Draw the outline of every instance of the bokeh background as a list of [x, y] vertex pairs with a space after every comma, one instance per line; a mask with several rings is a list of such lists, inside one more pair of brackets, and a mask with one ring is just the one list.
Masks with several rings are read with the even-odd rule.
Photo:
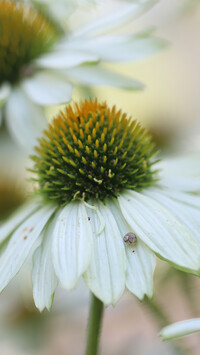
[[[165, 50], [151, 58], [135, 63], [131, 63], [115, 66], [122, 72], [145, 83], [146, 89], [141, 92], [134, 92], [102, 87], [89, 90], [79, 86], [74, 92], [73, 100], [96, 96], [101, 100], [106, 100], [110, 104], [114, 104], [143, 123], [152, 133], [163, 155], [187, 154], [200, 151], [200, 42], [200, 4], [198, 0], [161, 0], [149, 12], [127, 26], [126, 31], [154, 28], [157, 36], [165, 39], [168, 44]], [[151, 355], [200, 354], [200, 337], [196, 334], [177, 341], [163, 343], [157, 335], [161, 327], [169, 323], [193, 317], [200, 316], [200, 304], [199, 299], [200, 283], [198, 278], [173, 269], [166, 263], [158, 261], [155, 276], [155, 293], [153, 299], [140, 302], [127, 291], [114, 308], [110, 306], [106, 309], [103, 323], [100, 355]], [[28, 260], [22, 271], [0, 296], [0, 355], [80, 355], [84, 353], [89, 300], [89, 293], [82, 281], [75, 291], [71, 292], [58, 288], [51, 313], [46, 311], [41, 314], [34, 306], [31, 289], [30, 268], [31, 260]], [[25, 152], [16, 145], [8, 135], [6, 128], [2, 126], [0, 130], [0, 223], [26, 199], [32, 187], [27, 181], [28, 176], [26, 169], [29, 163]], [[72, 14], [67, 25], [73, 28], [93, 17], [107, 11], [115, 11], [115, 1], [102, 1], [88, 8], [86, 4]], [[47, 108], [47, 116], [50, 121], [57, 108]]]

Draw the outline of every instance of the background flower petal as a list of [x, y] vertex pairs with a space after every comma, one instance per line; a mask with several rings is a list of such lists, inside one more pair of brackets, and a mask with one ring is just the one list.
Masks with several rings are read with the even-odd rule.
[[111, 29], [113, 29], [126, 23], [138, 16], [144, 12], [149, 8], [154, 5], [157, 1], [158, 0], [144, 0], [141, 2], [137, 1], [133, 3], [128, 3], [124, 4], [114, 11], [111, 12], [113, 13], [106, 14], [95, 20], [95, 21], [88, 24], [77, 29], [74, 33], [75, 36], [82, 36], [88, 34], [93, 34], [97, 32], [105, 32]]
[[149, 33], [141, 33], [137, 35], [107, 35], [89, 38], [79, 38], [70, 42], [70, 38], [65, 45], [61, 43], [61, 48], [62, 46], [64, 50], [68, 49], [68, 51], [81, 50], [94, 55], [98, 56], [98, 58], [104, 61], [110, 62], [118, 62], [140, 60], [149, 56], [164, 48], [167, 45], [164, 41], [157, 38], [150, 37], [151, 32]]
[[26, 93], [30, 98], [34, 102], [39, 105], [47, 106], [50, 105], [55, 105], [65, 103], [71, 99], [72, 91], [72, 85], [67, 82], [63, 77], [62, 74], [50, 71], [43, 71], [39, 72], [32, 77], [27, 79], [22, 82], [22, 86]]
[[87, 51], [82, 50], [82, 48], [78, 49], [70, 50], [58, 50], [45, 55], [39, 58], [35, 61], [37, 66], [44, 68], [61, 69], [69, 68], [81, 65], [82, 64], [92, 62], [90, 63], [98, 62], [99, 58], [96, 54], [91, 53]]
[[177, 322], [168, 326], [164, 327], [161, 331], [159, 335], [164, 339], [162, 340], [169, 340], [173, 339], [187, 335], [197, 332], [200, 332], [200, 318], [195, 318], [187, 320], [178, 322]]
[[95, 86], [95, 85], [104, 86], [112, 86], [124, 89], [133, 90], [140, 90], [144, 89], [144, 85], [138, 81], [126, 76], [118, 74], [119, 73], [104, 68], [99, 65], [83, 65], [78, 67], [69, 69], [71, 71], [65, 71], [66, 76], [70, 79], [78, 82], [79, 84]]
[[6, 123], [12, 135], [17, 141], [21, 145], [29, 148], [33, 146], [36, 142], [36, 138], [40, 135], [42, 130], [47, 126], [47, 121], [44, 115], [43, 109], [32, 102], [30, 100], [24, 93], [20, 88], [15, 88], [10, 95], [6, 103], [5, 109], [6, 111]]

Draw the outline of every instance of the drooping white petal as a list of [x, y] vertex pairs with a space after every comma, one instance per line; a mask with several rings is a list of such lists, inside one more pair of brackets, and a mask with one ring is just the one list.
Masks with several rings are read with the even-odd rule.
[[160, 168], [160, 175], [161, 179], [159, 183], [161, 185], [169, 188], [174, 189], [179, 191], [194, 192], [200, 191], [200, 154], [190, 154], [192, 155], [176, 157], [163, 160], [158, 164], [158, 168]]
[[[137, 237], [136, 243], [132, 245], [124, 242], [125, 247], [127, 264], [127, 268], [126, 285], [128, 289], [140, 299], [144, 299], [143, 298], [145, 294], [151, 298], [153, 294], [153, 275], [155, 267], [155, 257], [153, 252]], [[114, 216], [121, 234], [121, 239], [126, 233], [131, 232], [131, 227], [127, 224], [122, 215], [118, 203], [113, 200], [109, 204], [108, 202], [108, 207], [112, 212]]]
[[110, 70], [104, 68], [99, 65], [92, 65], [90, 66], [85, 65], [75, 68], [71, 68], [70, 71], [65, 71], [67, 77], [80, 83], [84, 85], [95, 85], [112, 86], [124, 89], [133, 90], [140, 90], [144, 88], [144, 85], [138, 81], [126, 76], [122, 75]]
[[99, 57], [91, 52], [91, 53], [85, 51], [77, 48], [78, 49], [72, 50], [58, 50], [45, 55], [44, 55], [36, 60], [36, 65], [43, 68], [60, 69], [65, 69], [73, 67], [78, 66], [84, 63], [93, 63], [98, 61]]
[[81, 202], [71, 202], [64, 207], [58, 214], [56, 219], [54, 231], [54, 235], [52, 248], [54, 268], [59, 280], [63, 286], [69, 289], [73, 289], [81, 276], [85, 271], [90, 263], [92, 250], [92, 231], [88, 219], [85, 205]]
[[36, 139], [40, 135], [42, 131], [47, 125], [47, 121], [44, 115], [42, 108], [34, 104], [23, 92], [20, 88], [13, 88], [12, 92], [9, 97], [6, 103], [6, 114], [7, 124], [10, 131], [12, 135], [19, 143], [27, 148], [31, 147], [36, 143]]
[[47, 71], [37, 72], [33, 77], [27, 79], [22, 82], [22, 86], [26, 93], [34, 103], [45, 106], [51, 105], [55, 105], [67, 102], [71, 99], [72, 91], [72, 85], [67, 82], [65, 78], [59, 73]]
[[[88, 269], [84, 275], [84, 278], [87, 285], [94, 294], [107, 305], [110, 304], [115, 304], [123, 292], [125, 285], [126, 264], [126, 260], [124, 247], [121, 234], [114, 217], [112, 213], [108, 207], [102, 203], [98, 203], [96, 206], [98, 209], [98, 213], [90, 208], [87, 209], [88, 216], [92, 227], [93, 235], [93, 245], [94, 247], [92, 255], [92, 259]], [[102, 231], [101, 222], [102, 217], [105, 223], [105, 226]]]
[[16, 230], [13, 234], [9, 241], [5, 250], [0, 259], [0, 293], [9, 282], [18, 272], [28, 256], [33, 247], [37, 247], [36, 241], [38, 240], [39, 236], [45, 225], [55, 209], [52, 205], [48, 205], [38, 210], [21, 224]]
[[194, 318], [187, 320], [178, 322], [165, 327], [162, 329], [159, 335], [164, 339], [162, 340], [169, 340], [177, 338], [194, 333], [199, 332], [200, 332], [200, 318]]
[[52, 242], [54, 225], [51, 221], [46, 228], [42, 231], [42, 238], [43, 242], [42, 243], [35, 252], [33, 258], [33, 269], [32, 273], [33, 291], [33, 296], [35, 303], [36, 307], [41, 311], [46, 307], [49, 311], [52, 305], [54, 293], [58, 283], [58, 280], [55, 273], [52, 260]]
[[126, 287], [133, 293], [141, 300], [144, 298], [145, 294], [149, 297], [153, 297], [153, 275], [156, 264], [156, 261], [154, 253], [141, 241], [138, 241], [137, 246], [133, 249], [130, 244], [126, 249], [127, 259], [127, 268], [128, 270], [126, 283]]
[[166, 187], [169, 188], [179, 191], [192, 192], [200, 192], [200, 178], [198, 177], [168, 177], [166, 178], [162, 178], [160, 181], [160, 185], [161, 185], [166, 188]]
[[[186, 226], [189, 231], [200, 247], [200, 206], [197, 208], [188, 204], [182, 203], [184, 202], [179, 202], [171, 198], [161, 192], [163, 191], [157, 188], [148, 188], [150, 189], [146, 189], [143, 193], [144, 194], [151, 197], [156, 200], [168, 209], [175, 216], [180, 220], [182, 224]], [[195, 199], [200, 203], [199, 199], [195, 196], [191, 196]]]
[[199, 195], [195, 194], [197, 195], [192, 194], [182, 191], [178, 191], [174, 189], [168, 189], [164, 188], [161, 184], [158, 184], [158, 187], [161, 188], [162, 192], [162, 195], [164, 195], [178, 202], [200, 209], [200, 200]]
[[66, 19], [71, 14], [73, 10], [75, 10], [77, 5], [75, 0], [60, 0], [56, 1], [48, 0], [36, 0], [37, 5], [39, 3], [45, 11], [47, 13], [51, 14], [52, 18], [56, 19], [56, 21], [59, 21], [61, 26], [62, 26], [63, 21], [65, 24]]
[[40, 204], [36, 201], [33, 201], [26, 203], [13, 214], [11, 216], [7, 221], [0, 225], [0, 243], [1, 243], [8, 237], [10, 233], [18, 227], [20, 223], [21, 223], [30, 215], [35, 211], [40, 208]]
[[190, 154], [182, 156], [177, 156], [166, 159], [168, 158], [166, 158], [160, 161], [157, 166], [161, 169], [161, 176], [170, 177], [174, 176], [179, 177], [185, 176], [190, 177], [196, 177], [200, 176], [200, 154], [198, 153], [193, 153], [195, 154]]
[[170, 212], [163, 206], [152, 198], [150, 198], [140, 193], [128, 190], [122, 194], [118, 199], [122, 212], [126, 220], [132, 228], [132, 229], [148, 246], [162, 257], [183, 268], [190, 271], [197, 272], [200, 268], [200, 258], [198, 246], [185, 226]]
[[141, 14], [153, 5], [156, 1], [157, 0], [143, 0], [143, 1], [131, 3], [127, 3], [124, 5], [119, 7], [119, 9], [116, 9], [107, 15], [104, 15], [92, 22], [82, 27], [77, 29], [74, 33], [75, 36], [82, 36], [88, 34], [93, 34], [97, 32], [106, 32], [107, 30], [114, 29], [114, 28], [119, 26], [132, 20], [136, 17]]
[[148, 33], [143, 34], [139, 35], [106, 35], [97, 37], [74, 39], [66, 41], [66, 43], [61, 43], [60, 46], [62, 48], [62, 52], [68, 50], [68, 52], [77, 50], [81, 50], [91, 54], [95, 55], [100, 59], [104, 61], [110, 62], [130, 61], [139, 60], [147, 57], [155, 53], [164, 47], [165, 45], [164, 41], [152, 37], [148, 37]]

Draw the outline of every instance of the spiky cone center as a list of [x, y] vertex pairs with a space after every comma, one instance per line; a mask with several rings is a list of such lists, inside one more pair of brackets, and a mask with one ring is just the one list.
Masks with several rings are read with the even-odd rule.
[[55, 117], [52, 123], [46, 131], [44, 137], [39, 140], [40, 145], [36, 147], [37, 155], [31, 157], [35, 163], [33, 171], [39, 176], [35, 179], [40, 185], [39, 191], [45, 195], [48, 199], [54, 199], [60, 204], [64, 204], [76, 198], [82, 198], [87, 201], [88, 200], [99, 199], [103, 201], [108, 197], [117, 197], [123, 189], [139, 190], [154, 183], [156, 179], [156, 172], [152, 167], [155, 162], [152, 159], [156, 152], [155, 146], [145, 129], [138, 123], [116, 109], [114, 105], [110, 110], [106, 103], [102, 104], [95, 100], [93, 101], [85, 101], [73, 106], [69, 105]]
[[17, 81], [22, 76], [31, 74], [31, 69], [30, 65], [32, 60], [36, 58], [40, 55], [47, 52], [59, 36], [59, 33], [55, 26], [41, 13], [35, 8], [34, 8], [29, 4], [22, 3], [18, 1], [6, 0], [1, 0], [0, 3], [0, 84], [6, 81], [13, 83]]

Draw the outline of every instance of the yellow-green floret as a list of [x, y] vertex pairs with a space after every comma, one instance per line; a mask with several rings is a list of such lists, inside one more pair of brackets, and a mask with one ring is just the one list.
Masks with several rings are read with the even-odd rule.
[[115, 106], [110, 109], [106, 103], [100, 103], [96, 100], [92, 101], [85, 101], [73, 106], [69, 105], [54, 118], [53, 122], [45, 132], [45, 136], [39, 140], [40, 145], [36, 147], [37, 155], [32, 157], [35, 162], [34, 171], [38, 176], [37, 180], [40, 186], [39, 191], [48, 199], [54, 199], [60, 204], [64, 204], [76, 198], [82, 198], [86, 201], [90, 199], [99, 199], [103, 201], [108, 197], [117, 197], [123, 189], [139, 190], [154, 183], [156, 179], [156, 172], [152, 167], [155, 162], [152, 158], [157, 151], [154, 144], [144, 128], [137, 122], [126, 116], [128, 115], [116, 110]]

